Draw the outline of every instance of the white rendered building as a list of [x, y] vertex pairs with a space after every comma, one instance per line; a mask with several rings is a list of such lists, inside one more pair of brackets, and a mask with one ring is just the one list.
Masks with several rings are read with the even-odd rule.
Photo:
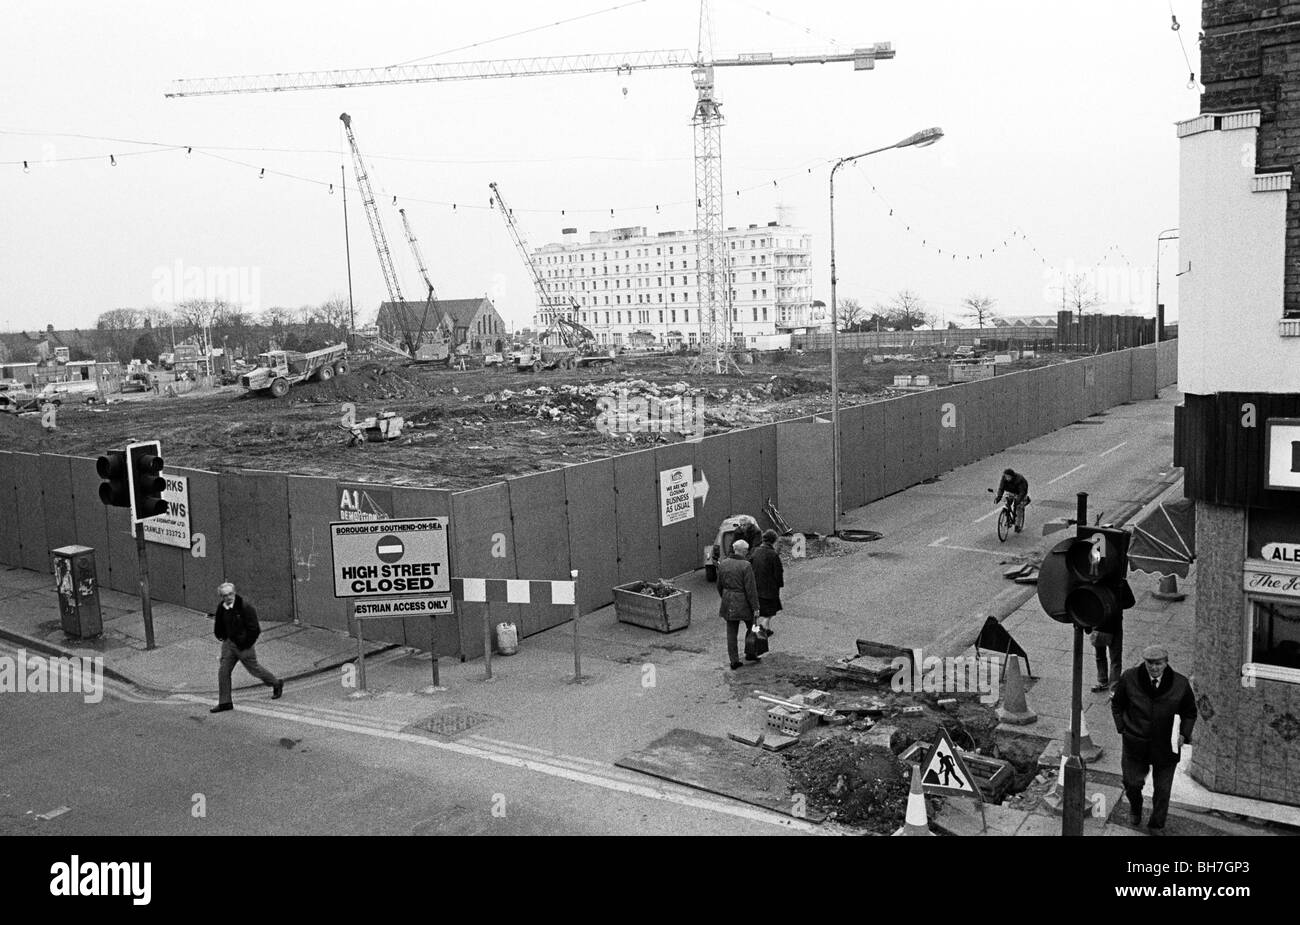
[[[656, 344], [669, 347], [698, 345], [701, 335], [700, 282], [695, 230], [648, 233], [644, 225], [590, 233], [588, 243], [579, 242], [576, 228], [563, 229], [563, 243], [546, 245], [533, 251], [532, 260], [547, 288], [552, 303], [538, 307], [534, 320], [536, 328], [545, 329], [558, 315], [590, 327], [600, 343], [612, 345]], [[807, 326], [811, 302], [811, 237], [804, 229], [772, 222], [727, 230], [733, 341], [740, 347], [754, 346], [757, 338]]]

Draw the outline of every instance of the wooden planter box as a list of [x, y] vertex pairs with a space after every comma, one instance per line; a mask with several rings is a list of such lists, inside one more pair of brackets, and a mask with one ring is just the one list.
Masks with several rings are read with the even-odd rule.
[[664, 632], [670, 632], [688, 627], [690, 623], [691, 605], [691, 595], [689, 591], [680, 591], [664, 598], [629, 590], [638, 586], [641, 582], [633, 582], [613, 588], [616, 614], [619, 622], [632, 624]]

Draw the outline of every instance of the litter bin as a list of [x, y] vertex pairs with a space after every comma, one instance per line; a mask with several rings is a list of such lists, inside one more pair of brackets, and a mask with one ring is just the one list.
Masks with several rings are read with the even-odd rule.
[[77, 638], [97, 637], [103, 632], [94, 548], [72, 544], [51, 551], [56, 588], [58, 595], [62, 629], [67, 635]]

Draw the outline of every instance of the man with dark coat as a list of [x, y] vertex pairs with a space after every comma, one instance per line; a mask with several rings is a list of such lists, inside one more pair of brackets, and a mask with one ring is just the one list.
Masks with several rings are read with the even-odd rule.
[[[1130, 821], [1134, 826], [1141, 823], [1142, 791], [1148, 769], [1152, 771], [1154, 793], [1148, 826], [1152, 834], [1163, 834], [1174, 774], [1184, 744], [1189, 744], [1197, 714], [1195, 698], [1187, 678], [1168, 667], [1168, 652], [1164, 646], [1152, 645], [1142, 651], [1143, 663], [1124, 672], [1112, 696], [1111, 707], [1117, 730], [1122, 736], [1122, 781], [1130, 807]], [[1176, 739], [1173, 726], [1175, 715], [1181, 720]]]
[[751, 552], [750, 559], [755, 579], [759, 605], [759, 617], [766, 618], [763, 622], [768, 635], [772, 635], [770, 629], [766, 625], [782, 608], [780, 597], [780, 590], [783, 586], [783, 568], [779, 554], [774, 547], [777, 537], [776, 531], [768, 529], [762, 533], [762, 544]]
[[219, 703], [209, 712], [216, 713], [234, 709], [231, 697], [231, 675], [236, 662], [243, 664], [247, 671], [273, 688], [272, 699], [280, 699], [284, 683], [259, 664], [253, 647], [260, 634], [260, 627], [254, 607], [237, 594], [234, 584], [225, 581], [217, 588], [221, 601], [214, 615], [214, 634], [222, 643], [219, 670]]
[[1112, 690], [1118, 685], [1122, 674], [1123, 620], [1123, 611], [1116, 611], [1115, 615], [1109, 622], [1099, 625], [1093, 632], [1092, 636], [1097, 672], [1097, 683], [1090, 689], [1095, 693]]
[[[733, 542], [731, 555], [719, 562], [717, 569], [717, 587], [721, 598], [720, 607], [720, 617], [727, 622], [727, 644], [731, 670], [736, 670], [742, 666], [739, 656], [737, 637], [740, 623], [744, 623], [748, 634], [759, 605], [753, 569], [747, 558], [749, 547], [743, 539]], [[750, 658], [746, 660], [758, 661], [758, 657]]]

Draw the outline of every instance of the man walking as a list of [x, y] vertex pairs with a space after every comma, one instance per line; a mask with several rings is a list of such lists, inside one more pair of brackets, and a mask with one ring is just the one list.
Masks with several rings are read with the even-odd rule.
[[[740, 623], [744, 622], [747, 634], [759, 605], [753, 569], [747, 558], [750, 546], [743, 540], [734, 540], [731, 555], [719, 562], [717, 569], [717, 587], [721, 598], [720, 615], [727, 625], [727, 646], [731, 670], [741, 668], [737, 638]], [[751, 659], [747, 655], [747, 660], [758, 661], [757, 657]]]
[[[1153, 835], [1163, 834], [1174, 775], [1183, 744], [1189, 744], [1197, 713], [1194, 695], [1187, 679], [1168, 667], [1168, 651], [1163, 645], [1151, 645], [1142, 651], [1143, 663], [1124, 672], [1112, 696], [1111, 707], [1117, 730], [1122, 736], [1122, 781], [1130, 807], [1130, 821], [1134, 826], [1141, 823], [1143, 785], [1149, 768], [1152, 774], [1154, 793], [1148, 827]], [[1176, 739], [1173, 726], [1176, 715], [1180, 721]]]
[[214, 634], [222, 643], [219, 670], [219, 703], [209, 711], [215, 713], [234, 709], [231, 697], [231, 675], [236, 662], [243, 664], [247, 671], [273, 688], [272, 699], [280, 699], [284, 683], [259, 664], [254, 648], [260, 629], [255, 609], [236, 593], [235, 585], [225, 581], [217, 589], [221, 601], [214, 615]]
[[782, 608], [780, 597], [780, 590], [783, 586], [783, 568], [779, 554], [774, 547], [777, 537], [776, 531], [769, 529], [761, 534], [762, 544], [751, 553], [750, 560], [755, 579], [759, 606], [759, 622], [767, 636], [771, 636], [770, 621]]
[[1118, 685], [1122, 674], [1123, 618], [1122, 611], [1117, 611], [1112, 620], [1097, 627], [1092, 635], [1097, 673], [1097, 684], [1090, 689], [1095, 693], [1112, 690]]

